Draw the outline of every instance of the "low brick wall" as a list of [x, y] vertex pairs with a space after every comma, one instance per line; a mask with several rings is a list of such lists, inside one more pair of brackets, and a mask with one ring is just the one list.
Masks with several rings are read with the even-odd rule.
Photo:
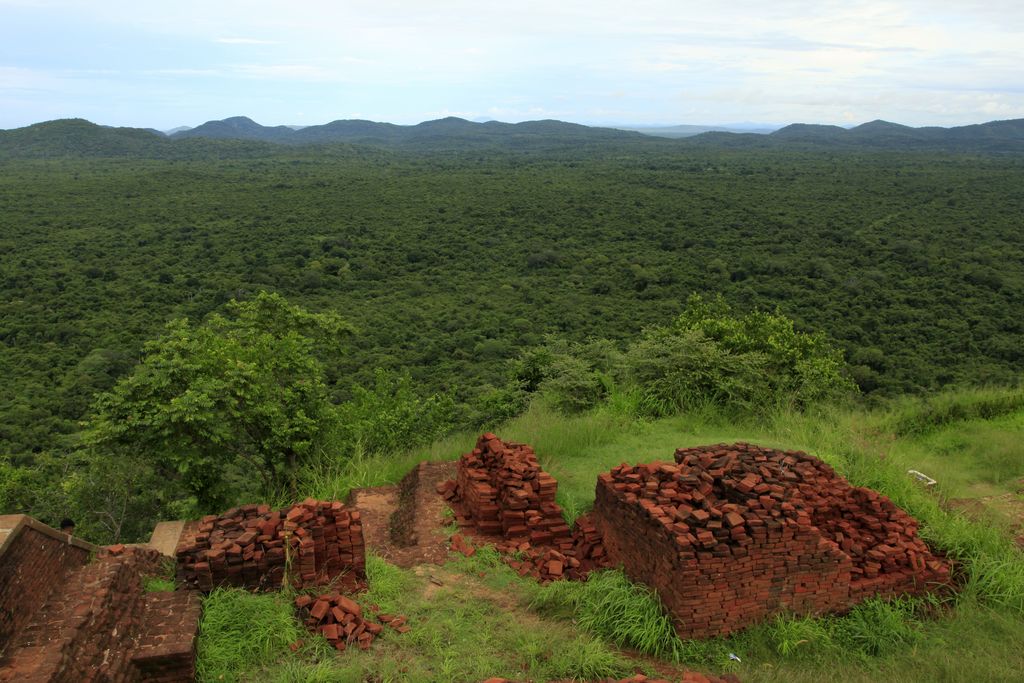
[[197, 628], [201, 615], [201, 602], [198, 594], [190, 591], [148, 593], [144, 600], [144, 627], [132, 652], [130, 679], [155, 683], [176, 683], [195, 680], [195, 653]]
[[782, 452], [745, 444], [678, 450], [675, 462], [618, 467], [599, 477], [592, 520], [602, 535], [609, 559], [622, 565], [631, 579], [653, 586], [672, 615], [681, 636], [699, 638], [726, 634], [783, 611], [804, 614], [841, 612], [870, 595], [920, 593], [949, 581], [948, 564], [934, 557], [916, 534], [917, 523], [884, 496], [849, 484], [818, 459], [800, 452]]
[[314, 586], [340, 581], [342, 587], [351, 590], [362, 586], [365, 581], [365, 548], [359, 512], [348, 508], [341, 502], [308, 499], [302, 503], [275, 512], [265, 505], [247, 505], [203, 518], [198, 525], [187, 525], [176, 552], [178, 566], [177, 577], [186, 585], [208, 592], [221, 584], [257, 590], [280, 588], [284, 578], [287, 561], [291, 563], [290, 583], [296, 587]]
[[562, 515], [562, 509], [555, 502], [558, 482], [541, 468], [532, 449], [524, 444], [503, 441], [493, 434], [485, 433], [479, 437], [475, 450], [460, 457], [457, 467], [457, 479], [438, 489], [447, 499], [459, 502], [464, 513], [480, 533], [500, 535], [508, 540], [524, 540], [535, 546], [554, 546], [563, 550], [569, 550], [573, 544], [572, 534]]
[[81, 540], [64, 534], [25, 515], [0, 515], [0, 656], [18, 632], [24, 627], [38, 608], [54, 590], [62, 585], [69, 572], [86, 564], [96, 547]]
[[416, 544], [416, 519], [417, 509], [415, 501], [417, 492], [421, 481], [421, 471], [426, 467], [427, 463], [422, 462], [408, 472], [398, 485], [398, 507], [389, 520], [389, 531], [390, 537], [397, 545], [406, 547]]

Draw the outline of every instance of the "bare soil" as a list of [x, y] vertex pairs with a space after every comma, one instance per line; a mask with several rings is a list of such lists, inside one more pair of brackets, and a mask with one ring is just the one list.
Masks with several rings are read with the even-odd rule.
[[1018, 547], [1024, 549], [1024, 480], [1022, 480], [1020, 489], [1015, 493], [1011, 493], [973, 498], [949, 499], [946, 504], [949, 508], [960, 511], [971, 518], [980, 521], [990, 521], [993, 515], [998, 519], [1004, 520], [1008, 525]]
[[423, 564], [442, 565], [448, 557], [447, 538], [442, 528], [445, 524], [445, 502], [435, 491], [437, 483], [454, 477], [455, 462], [425, 462], [419, 464], [403, 481], [400, 485], [359, 489], [353, 491], [348, 502], [361, 512], [365, 544], [386, 560], [400, 567], [409, 568]]

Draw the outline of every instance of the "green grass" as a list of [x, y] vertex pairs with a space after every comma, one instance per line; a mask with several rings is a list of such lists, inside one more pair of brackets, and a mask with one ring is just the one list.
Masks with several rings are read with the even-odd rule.
[[169, 558], [162, 563], [162, 567], [160, 573], [142, 577], [143, 590], [146, 592], [163, 592], [174, 591], [177, 586], [175, 579], [175, 564], [173, 560]]
[[[276, 594], [252, 594], [236, 589], [217, 589], [206, 599], [199, 643], [199, 681], [387, 681], [438, 682], [479, 681], [495, 675], [516, 680], [590, 680], [632, 673], [636, 667], [601, 640], [557, 619], [546, 619], [531, 614], [526, 606], [537, 589], [536, 584], [519, 578], [504, 565], [492, 548], [483, 548], [471, 558], [460, 558], [437, 570], [445, 585], [428, 594], [429, 578], [394, 566], [373, 555], [368, 556], [367, 569], [371, 589], [356, 597], [366, 610], [373, 603], [384, 612], [405, 614], [412, 631], [402, 635], [387, 628], [367, 652], [351, 649], [338, 655], [320, 638], [308, 634], [293, 617], [290, 598]], [[299, 639], [306, 643], [295, 654], [287, 646]]]
[[909, 467], [922, 471], [937, 479], [939, 490], [948, 497], [955, 498], [997, 495], [1016, 491], [1019, 482], [1024, 476], [1024, 410], [983, 421], [962, 422], [938, 427], [925, 433], [901, 440], [893, 447], [893, 455]]
[[174, 580], [163, 577], [145, 577], [143, 580], [143, 590], [146, 592], [164, 592], [173, 591], [177, 588]]
[[940, 427], [971, 420], [990, 420], [1004, 415], [1021, 412], [1024, 408], [1024, 387], [1019, 386], [1015, 388], [983, 387], [944, 392], [924, 397], [908, 397], [892, 403], [886, 422], [890, 430], [899, 437], [926, 433]]
[[673, 662], [682, 661], [685, 656], [684, 643], [676, 637], [672, 626], [655, 594], [645, 586], [631, 583], [620, 570], [608, 570], [593, 574], [586, 582], [557, 581], [541, 589], [531, 604], [532, 608], [543, 614], [554, 614], [573, 619], [580, 627], [617, 645]]
[[221, 588], [213, 591], [204, 600], [197, 650], [197, 679], [202, 682], [221, 681], [229, 682], [255, 680], [259, 670], [290, 655], [289, 645], [303, 639], [310, 640], [309, 635], [294, 617], [291, 596], [285, 592], [262, 594], [255, 594], [241, 589]]

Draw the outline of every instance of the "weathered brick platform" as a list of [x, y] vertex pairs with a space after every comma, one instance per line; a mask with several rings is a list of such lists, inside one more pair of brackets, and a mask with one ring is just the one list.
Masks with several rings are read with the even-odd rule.
[[917, 522], [882, 495], [868, 489], [853, 487], [819, 459], [799, 452], [780, 452], [743, 443], [677, 450], [675, 462], [616, 467], [598, 479], [593, 518], [612, 562], [621, 562], [630, 579], [651, 585], [673, 616], [680, 636], [699, 638], [726, 634], [781, 612], [812, 614], [843, 611], [870, 595], [918, 594], [949, 582], [947, 562], [936, 558], [916, 534]]
[[462, 456], [458, 462], [456, 480], [440, 486], [438, 490], [447, 500], [458, 503], [465, 518], [480, 534], [501, 535], [504, 539], [527, 542], [534, 546], [551, 546], [565, 552], [573, 547], [572, 534], [562, 515], [562, 509], [555, 501], [557, 482], [541, 468], [532, 449], [524, 444], [503, 441], [493, 434], [486, 433], [480, 436], [473, 451]]
[[151, 548], [118, 546], [100, 552], [96, 559], [69, 572], [64, 581], [51, 586], [49, 596], [35, 604], [30, 616], [11, 640], [0, 664], [0, 681], [16, 681], [29, 683], [95, 681], [152, 681], [164, 683], [181, 683], [194, 680], [195, 641], [200, 615], [198, 596], [185, 592], [143, 593], [143, 576], [162, 573], [163, 556]]
[[266, 505], [246, 505], [221, 514], [204, 517], [198, 525], [187, 525], [176, 551], [179, 581], [206, 593], [220, 585], [243, 587], [252, 590], [268, 590], [280, 587], [285, 577], [286, 563], [292, 568], [289, 580], [293, 587], [319, 586], [334, 583], [346, 590], [354, 590], [365, 586], [365, 548], [359, 511], [350, 510], [342, 502], [307, 499], [301, 503], [275, 512]]

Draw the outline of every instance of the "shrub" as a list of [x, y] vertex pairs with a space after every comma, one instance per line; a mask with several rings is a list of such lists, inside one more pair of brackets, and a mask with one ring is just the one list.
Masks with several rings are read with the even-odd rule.
[[670, 325], [647, 330], [626, 352], [625, 365], [628, 380], [640, 389], [648, 415], [662, 416], [708, 404], [749, 412], [763, 413], [784, 406], [803, 408], [818, 403], [836, 400], [855, 393], [858, 389], [848, 374], [840, 352], [827, 343], [822, 335], [797, 332], [792, 320], [779, 313], [756, 312], [741, 316], [734, 315], [721, 296], [709, 302], [694, 294], [688, 301], [687, 309]]

